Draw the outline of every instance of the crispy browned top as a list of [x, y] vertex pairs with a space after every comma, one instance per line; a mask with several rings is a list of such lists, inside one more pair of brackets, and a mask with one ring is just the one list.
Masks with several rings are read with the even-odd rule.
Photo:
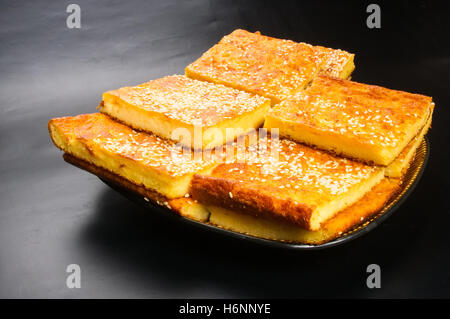
[[198, 172], [212, 165], [214, 160], [214, 154], [204, 160], [202, 157], [196, 157], [193, 152], [183, 153], [182, 149], [172, 142], [147, 133], [138, 132], [124, 125], [113, 120], [109, 117], [101, 113], [95, 113], [91, 114], [84, 114], [73, 117], [65, 117], [52, 119], [48, 125], [55, 125], [64, 135], [69, 142], [73, 140], [80, 142], [86, 146], [95, 154], [96, 150], [106, 151], [114, 156], [120, 156], [133, 161], [137, 162], [141, 165], [151, 167], [171, 176], [175, 177]]
[[344, 158], [334, 156], [328, 153], [285, 139], [280, 139], [276, 144], [268, 138], [259, 140], [257, 144], [250, 145], [247, 150], [245, 164], [239, 163], [230, 163], [216, 167], [213, 172], [212, 176], [221, 178], [234, 179], [240, 182], [255, 186], [267, 186], [276, 193], [280, 192], [289, 196], [300, 193], [310, 193], [311, 197], [316, 197], [322, 199], [345, 193], [349, 188], [370, 176], [378, 168]]
[[[394, 194], [400, 190], [401, 179], [394, 179], [384, 178], [381, 182], [374, 186], [373, 189], [366, 193], [361, 200], [346, 208], [325, 222], [322, 227], [331, 231], [341, 232], [342, 233], [348, 230], [354, 226], [368, 221], [371, 217], [381, 210], [386, 203]], [[336, 233], [337, 236], [342, 234]]]
[[195, 80], [182, 75], [173, 75], [150, 81], [134, 87], [124, 87], [116, 90], [105, 92], [119, 98], [127, 103], [138, 107], [146, 111], [161, 113], [168, 117], [191, 125], [206, 126], [214, 125], [225, 120], [234, 118], [240, 115], [254, 110], [265, 103], [269, 103], [269, 100], [263, 97], [234, 89], [223, 85]]
[[355, 138], [362, 142], [385, 147], [396, 147], [405, 137], [406, 132], [412, 125], [425, 119], [428, 113], [432, 99], [426, 96], [388, 89], [382, 87], [354, 82], [320, 75], [314, 81], [310, 87], [282, 102], [270, 111], [273, 116], [289, 121], [297, 123], [325, 132], [341, 134]]
[[366, 180], [380, 169], [347, 159], [335, 157], [327, 153], [307, 147], [289, 140], [281, 139], [277, 145], [270, 139], [260, 139], [258, 144], [250, 146], [245, 162], [229, 162], [225, 164], [221, 164], [214, 168], [210, 176], [195, 174], [192, 183], [191, 192], [194, 198], [217, 205], [234, 208], [252, 209], [256, 211], [267, 212], [286, 217], [300, 224], [307, 226], [312, 211], [317, 207], [336, 198], [347, 191], [352, 187]]
[[219, 82], [234, 86], [272, 98], [280, 100], [301, 89], [326, 65], [326, 70], [335, 67], [337, 73], [342, 69], [343, 65], [339, 65], [345, 58], [349, 59], [351, 55], [344, 51], [338, 51], [321, 47], [314, 47], [308, 44], [274, 38], [239, 29], [226, 36], [217, 44], [204, 53], [200, 58], [188, 66], [189, 71], [199, 74], [203, 77], [211, 78]]
[[321, 73], [329, 76], [338, 77], [343, 70], [347, 63], [351, 58], [353, 54], [347, 52], [339, 49], [333, 49], [320, 46], [314, 46], [316, 53], [322, 61], [321, 69]]

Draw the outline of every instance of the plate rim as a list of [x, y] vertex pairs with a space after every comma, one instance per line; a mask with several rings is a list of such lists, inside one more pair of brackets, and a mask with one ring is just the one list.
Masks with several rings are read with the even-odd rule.
[[214, 225], [194, 220], [178, 214], [167, 208], [160, 206], [155, 203], [145, 201], [143, 197], [131, 191], [104, 178], [99, 177], [100, 180], [126, 198], [146, 208], [152, 209], [157, 208], [158, 211], [162, 211], [161, 215], [172, 217], [195, 226], [238, 239], [244, 239], [251, 242], [263, 245], [279, 248], [297, 250], [319, 250], [339, 246], [360, 237], [376, 228], [395, 212], [404, 202], [414, 190], [422, 177], [428, 162], [430, 154], [430, 142], [426, 135], [423, 139], [426, 146], [425, 154], [421, 167], [417, 173], [415, 178], [404, 193], [387, 211], [370, 222], [362, 228], [322, 244], [315, 245], [311, 244], [293, 243], [261, 238], [227, 229]]

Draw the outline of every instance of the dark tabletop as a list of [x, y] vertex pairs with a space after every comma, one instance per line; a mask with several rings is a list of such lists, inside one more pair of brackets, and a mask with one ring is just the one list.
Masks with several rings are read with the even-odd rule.
[[[394, 6], [380, 1], [382, 29], [369, 29], [366, 25], [366, 6], [371, 2], [328, 2], [272, 1], [77, 1], [81, 8], [81, 29], [66, 28], [68, 1], [1, 1], [0, 17], [0, 297], [12, 298], [49, 297], [73, 298], [136, 297], [162, 298], [235, 297], [450, 297], [450, 238], [449, 171], [450, 81], [449, 11], [445, 3], [400, 1]], [[321, 251], [294, 251], [269, 248], [229, 238], [176, 222], [155, 211], [145, 210], [114, 191], [94, 176], [65, 163], [47, 135], [47, 121], [53, 117], [95, 112], [103, 91], [178, 73], [226, 34], [238, 27], [277, 37], [343, 49], [357, 54], [354, 80], [433, 96], [436, 106], [432, 128], [428, 135], [431, 143], [431, 156], [422, 180], [407, 201], [383, 224], [363, 237], [341, 246]], [[366, 287], [366, 266], [374, 263], [381, 267], [381, 288], [371, 290]], [[69, 289], [66, 285], [66, 266], [77, 263], [81, 268], [81, 289]]]

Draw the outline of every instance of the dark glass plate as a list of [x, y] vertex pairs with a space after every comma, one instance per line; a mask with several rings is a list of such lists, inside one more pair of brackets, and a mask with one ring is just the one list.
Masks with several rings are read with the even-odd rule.
[[143, 196], [134, 192], [106, 179], [101, 178], [105, 183], [129, 199], [149, 209], [156, 211], [162, 211], [166, 215], [170, 216], [178, 220], [209, 230], [220, 233], [224, 235], [242, 239], [264, 245], [286, 248], [304, 250], [314, 250], [332, 247], [351, 241], [367, 233], [375, 228], [391, 215], [406, 199], [411, 193], [416, 186], [422, 175], [429, 157], [429, 144], [428, 139], [424, 138], [417, 150], [414, 159], [405, 175], [401, 190], [388, 202], [382, 210], [364, 223], [357, 226], [331, 241], [322, 244], [316, 245], [293, 243], [279, 241], [260, 238], [221, 228], [210, 224], [197, 221], [178, 215], [167, 208], [155, 209], [155, 207], [162, 207], [145, 200]]

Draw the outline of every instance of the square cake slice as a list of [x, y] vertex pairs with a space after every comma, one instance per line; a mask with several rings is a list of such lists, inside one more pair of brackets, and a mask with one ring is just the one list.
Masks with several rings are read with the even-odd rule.
[[384, 206], [400, 188], [400, 180], [384, 178], [368, 192], [358, 201], [352, 205], [344, 209], [322, 224], [321, 228], [315, 231], [308, 230], [291, 223], [268, 216], [256, 216], [243, 212], [216, 206], [208, 205], [207, 208], [210, 213], [209, 219], [209, 223], [230, 230], [257, 237], [274, 240], [315, 245], [324, 243], [334, 239], [344, 234], [356, 226], [367, 222], [374, 215], [381, 211]]
[[217, 166], [208, 174], [195, 174], [191, 184], [190, 194], [201, 203], [249, 213], [258, 216], [262, 215], [269, 216], [292, 223], [309, 230], [316, 230], [320, 228], [322, 223], [330, 218], [343, 209], [351, 205], [357, 201], [384, 177], [384, 168], [367, 165], [347, 159], [335, 157], [325, 152], [313, 149], [289, 140], [268, 138], [259, 139], [258, 143], [250, 146], [244, 161], [228, 162]]
[[271, 99], [274, 104], [299, 91], [309, 84], [318, 73], [322, 72], [334, 76], [348, 77], [354, 69], [353, 59], [354, 55], [344, 51], [312, 46], [308, 44], [274, 38], [262, 35], [258, 32], [254, 33], [238, 29], [223, 38], [194, 62], [185, 68], [185, 72], [187, 76], [197, 79], [226, 85], [249, 92], [262, 95]]
[[432, 99], [428, 96], [387, 89], [382, 87], [365, 84], [319, 75], [309, 88], [282, 102], [268, 112], [265, 123], [265, 128], [278, 128], [280, 136], [285, 137], [341, 155], [378, 165], [387, 166], [392, 162], [425, 125], [430, 113], [432, 105]]
[[173, 140], [187, 147], [192, 147], [196, 149], [216, 147], [234, 139], [237, 135], [245, 133], [262, 125], [266, 113], [270, 107], [270, 100], [261, 96], [241, 91], [221, 85], [196, 80], [180, 75], [172, 75], [155, 80], [133, 87], [125, 87], [104, 93], [100, 111], [136, 129], [151, 132], [161, 137]]
[[216, 165], [214, 154], [205, 159], [192, 152], [185, 152], [172, 142], [153, 135], [135, 131], [124, 125], [115, 121], [106, 115], [98, 113], [58, 118], [50, 120], [48, 126], [51, 137], [56, 146], [72, 156], [114, 173], [136, 184], [157, 192], [170, 199], [184, 196], [188, 191], [193, 174], [207, 171]]

